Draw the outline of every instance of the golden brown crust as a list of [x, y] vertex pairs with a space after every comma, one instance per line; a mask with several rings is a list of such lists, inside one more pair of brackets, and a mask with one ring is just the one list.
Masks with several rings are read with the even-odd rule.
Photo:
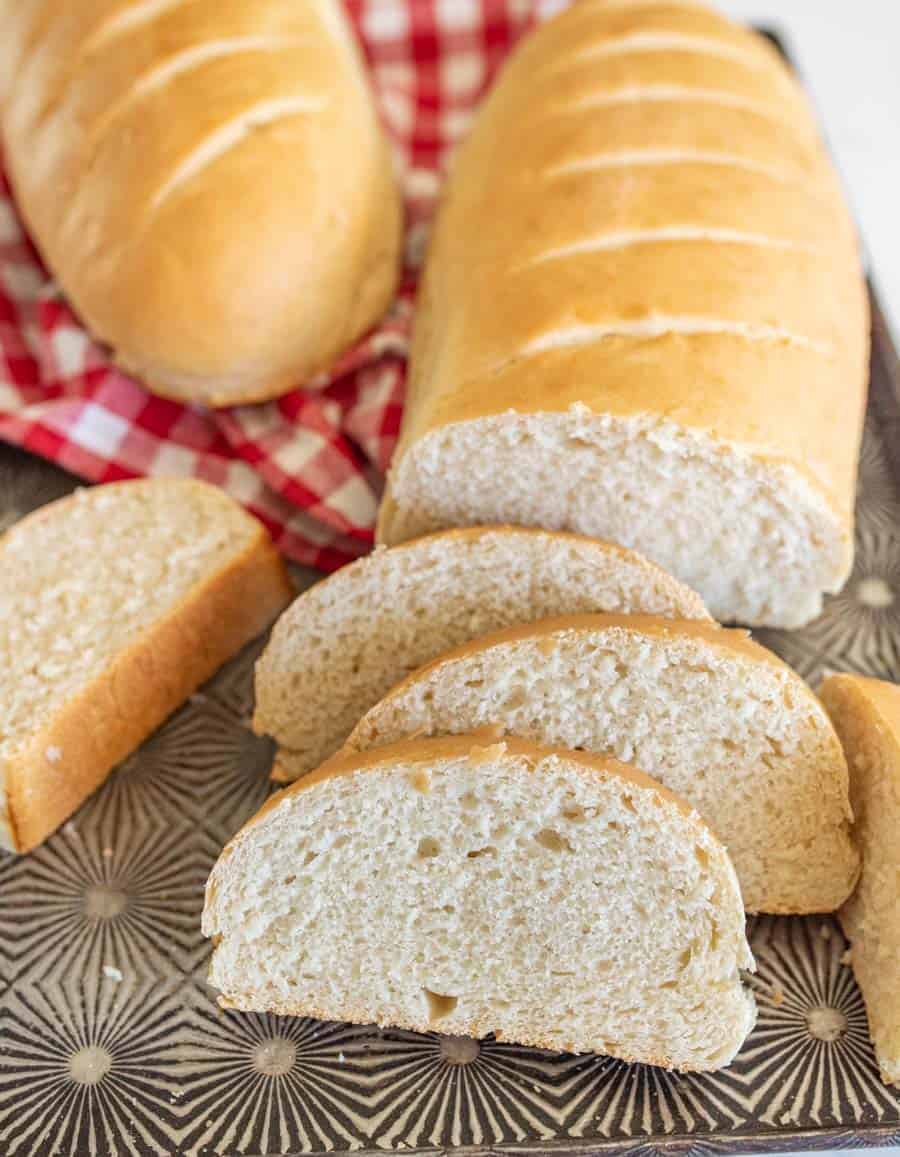
[[[150, 625], [139, 639], [116, 657], [103, 674], [55, 715], [54, 719], [6, 762], [5, 780], [9, 818], [16, 851], [25, 852], [39, 844], [99, 786], [111, 770], [232, 655], [267, 626], [292, 598], [293, 589], [282, 560], [261, 525], [256, 537], [240, 555], [194, 590], [161, 621]], [[17, 526], [27, 529], [28, 520], [49, 517], [55, 503], [36, 512]]]
[[[432, 239], [416, 318], [407, 406], [378, 530], [378, 539], [392, 545], [413, 532], [396, 506], [398, 481], [410, 449], [453, 425], [520, 413], [558, 415], [578, 404], [591, 414], [662, 419], [764, 463], [790, 467], [835, 511], [849, 565], [858, 442], [865, 400], [868, 306], [851, 222], [803, 94], [762, 40], [705, 10], [662, 5], [615, 8], [576, 5], [526, 39], [507, 65], [456, 160]], [[727, 44], [741, 59], [672, 44], [603, 55], [615, 37], [686, 34]], [[542, 351], [531, 349], [532, 341], [574, 326], [596, 327], [597, 339]], [[641, 323], [664, 332], [634, 333]], [[587, 65], [572, 67], [580, 52]]]
[[86, 6], [49, 0], [29, 19], [18, 20], [0, 44], [0, 72], [16, 70], [0, 114], [6, 159], [20, 210], [48, 265], [92, 333], [113, 348], [115, 359], [162, 395], [223, 405], [272, 397], [315, 376], [380, 316], [390, 302], [398, 273], [401, 220], [399, 193], [356, 43], [336, 0], [255, 0], [222, 6], [217, 0], [163, 6], [142, 16], [134, 0], [105, 0]]
[[[252, 828], [288, 799], [326, 780], [346, 776], [352, 776], [402, 763], [432, 764], [436, 760], [470, 757], [476, 765], [489, 759], [492, 750], [523, 759], [530, 770], [534, 770], [538, 762], [548, 757], [558, 757], [588, 775], [619, 779], [639, 789], [653, 791], [662, 799], [675, 805], [686, 816], [711, 835], [711, 831], [690, 805], [654, 779], [638, 769], [612, 758], [555, 747], [546, 747], [525, 739], [508, 736], [497, 742], [486, 741], [484, 733], [421, 739], [408, 739], [363, 752], [340, 751], [316, 769], [269, 798], [234, 838], [233, 843], [244, 838]], [[222, 855], [229, 853], [230, 843]]]
[[883, 729], [882, 733], [894, 746], [898, 756], [898, 769], [900, 769], [900, 686], [886, 681], [849, 673], [830, 674], [823, 682], [819, 694], [826, 701], [834, 694], [841, 694], [849, 697], [857, 709], [864, 710], [870, 719], [877, 719]]
[[799, 690], [817, 703], [815, 696], [799, 676], [778, 656], [754, 641], [747, 630], [723, 627], [711, 621], [665, 619], [654, 615], [598, 613], [552, 617], [490, 633], [451, 649], [414, 671], [399, 683], [385, 696], [384, 702], [400, 695], [409, 687], [445, 665], [488, 650], [497, 645], [527, 641], [541, 642], [557, 634], [597, 631], [611, 628], [662, 640], [697, 639], [742, 658], [788, 672], [796, 682]]

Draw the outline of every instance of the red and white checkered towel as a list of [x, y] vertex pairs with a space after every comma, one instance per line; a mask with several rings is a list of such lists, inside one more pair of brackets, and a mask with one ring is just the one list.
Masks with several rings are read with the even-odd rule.
[[0, 174], [0, 438], [34, 452], [93, 482], [156, 474], [190, 474], [219, 484], [266, 522], [282, 551], [297, 561], [330, 571], [369, 549], [382, 479], [397, 437], [404, 393], [405, 361], [416, 278], [444, 164], [507, 51], [530, 23], [560, 4], [541, 0], [349, 0], [348, 7], [366, 52], [381, 112], [402, 166], [407, 214], [404, 278], [400, 293], [387, 319], [335, 365], [324, 390], [296, 390], [271, 403], [213, 412], [156, 397], [110, 365], [103, 350], [92, 342], [50, 279], [23, 231], [8, 187]]

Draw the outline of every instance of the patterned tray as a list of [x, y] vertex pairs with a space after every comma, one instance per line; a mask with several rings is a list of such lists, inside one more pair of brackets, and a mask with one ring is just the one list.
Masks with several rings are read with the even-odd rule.
[[[720, 1074], [676, 1076], [599, 1057], [574, 1057], [497, 1043], [221, 1011], [204, 980], [209, 949], [198, 932], [204, 882], [221, 846], [267, 796], [271, 747], [249, 731], [252, 665], [261, 643], [250, 646], [123, 765], [63, 829], [29, 857], [0, 857], [0, 1153], [7, 1155], [293, 1154], [312, 1151], [458, 1148], [510, 1150], [523, 1155], [633, 1151], [724, 1152], [900, 1142], [900, 1094], [881, 1085], [868, 1038], [864, 1006], [843, 955], [846, 944], [831, 918], [754, 920], [750, 934], [759, 965], [759, 1023], [733, 1067]], [[882, 319], [876, 308], [872, 390], [862, 457], [856, 567], [844, 593], [830, 601], [820, 620], [801, 632], [757, 634], [814, 682], [828, 666], [900, 681], [900, 372]], [[73, 478], [18, 451], [0, 447], [0, 527], [73, 488]]]

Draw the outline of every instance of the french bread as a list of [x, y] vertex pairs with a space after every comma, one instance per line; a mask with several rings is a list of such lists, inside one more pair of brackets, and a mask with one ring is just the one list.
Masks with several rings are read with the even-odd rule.
[[729, 1063], [753, 1025], [755, 1004], [739, 980], [739, 968], [752, 968], [738, 886], [725, 850], [693, 812], [644, 775], [617, 762], [513, 741], [485, 747], [465, 737], [407, 743], [332, 761], [272, 799], [224, 850], [208, 881], [202, 931], [215, 942], [209, 977], [227, 1007], [480, 1036], [578, 1052], [593, 1051], [679, 1069], [715, 1069]]
[[840, 921], [851, 944], [851, 964], [866, 1002], [870, 1030], [882, 1076], [887, 1083], [900, 1085], [900, 876], [900, 689], [896, 685], [855, 675], [840, 674], [825, 679], [820, 692], [844, 746], [850, 771], [850, 794], [856, 820], [855, 829], [862, 855], [862, 872], [855, 893], [839, 912]]
[[362, 719], [347, 742], [347, 750], [361, 750], [415, 735], [429, 736], [480, 730], [616, 757], [637, 766], [692, 803], [726, 845], [736, 868], [747, 910], [774, 913], [831, 911], [847, 897], [858, 874], [858, 858], [850, 839], [847, 769], [838, 739], [820, 703], [801, 679], [773, 654], [749, 640], [744, 633], [701, 622], [672, 622], [645, 616], [590, 615], [561, 617], [503, 631], [463, 645], [408, 677]]
[[292, 597], [286, 571], [264, 528], [221, 490], [196, 480], [152, 479], [98, 486], [46, 505], [13, 526], [0, 541], [0, 846], [20, 852], [33, 848], [69, 816], [119, 762], [240, 647], [265, 628]]
[[377, 550], [306, 591], [280, 618], [256, 667], [256, 731], [274, 736], [280, 746], [276, 767], [277, 778], [291, 779], [314, 768], [340, 746], [360, 717], [406, 674], [448, 649], [486, 632], [556, 614], [594, 611], [643, 612], [674, 618], [709, 619], [700, 598], [633, 552], [579, 536], [505, 527], [464, 529], [430, 536], [391, 550]]
[[359, 53], [339, 0], [0, 0], [0, 125], [6, 164], [20, 211], [49, 269], [92, 334], [110, 346], [118, 363], [160, 394], [217, 406], [266, 399], [311, 380], [384, 312], [392, 297], [398, 269], [401, 215], [399, 194]]
[[378, 540], [389, 545], [448, 526], [502, 522], [575, 530], [634, 547], [698, 591], [718, 620], [796, 627], [818, 614], [823, 593], [840, 589], [850, 569], [856, 464], [866, 393], [867, 302], [852, 225], [802, 92], [767, 41], [696, 4], [583, 1], [528, 36], [508, 62], [455, 161], [430, 245], [417, 311], [406, 411], [379, 520]]

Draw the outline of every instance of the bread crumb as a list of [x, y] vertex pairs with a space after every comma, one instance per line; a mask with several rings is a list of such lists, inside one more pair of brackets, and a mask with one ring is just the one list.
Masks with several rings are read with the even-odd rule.
[[113, 848], [108, 846], [103, 848], [102, 853], [103, 857], [108, 859], [113, 856]]
[[409, 776], [409, 784], [414, 790], [426, 795], [430, 791], [431, 783], [431, 779], [429, 771], [425, 769], [418, 769]]
[[340, 1051], [338, 1055], [338, 1064], [344, 1064], [346, 1059], [343, 1051]]
[[63, 832], [71, 838], [81, 838], [77, 828], [77, 827], [73, 821], [68, 821], [63, 827]]
[[829, 924], [821, 924], [819, 931], [820, 938], [826, 941], [830, 941], [834, 932]]
[[842, 966], [852, 966], [852, 946], [846, 949], [842, 954], [839, 961]]
[[48, 762], [53, 763], [58, 763], [62, 757], [62, 749], [57, 746], [48, 746], [45, 751], [45, 757]]
[[121, 970], [112, 965], [104, 964], [102, 970], [104, 977], [117, 983], [123, 980], [123, 974]]
[[780, 1007], [783, 1003], [785, 998], [785, 994], [781, 985], [776, 982], [771, 985], [770, 998], [772, 1002], [776, 1007]]

